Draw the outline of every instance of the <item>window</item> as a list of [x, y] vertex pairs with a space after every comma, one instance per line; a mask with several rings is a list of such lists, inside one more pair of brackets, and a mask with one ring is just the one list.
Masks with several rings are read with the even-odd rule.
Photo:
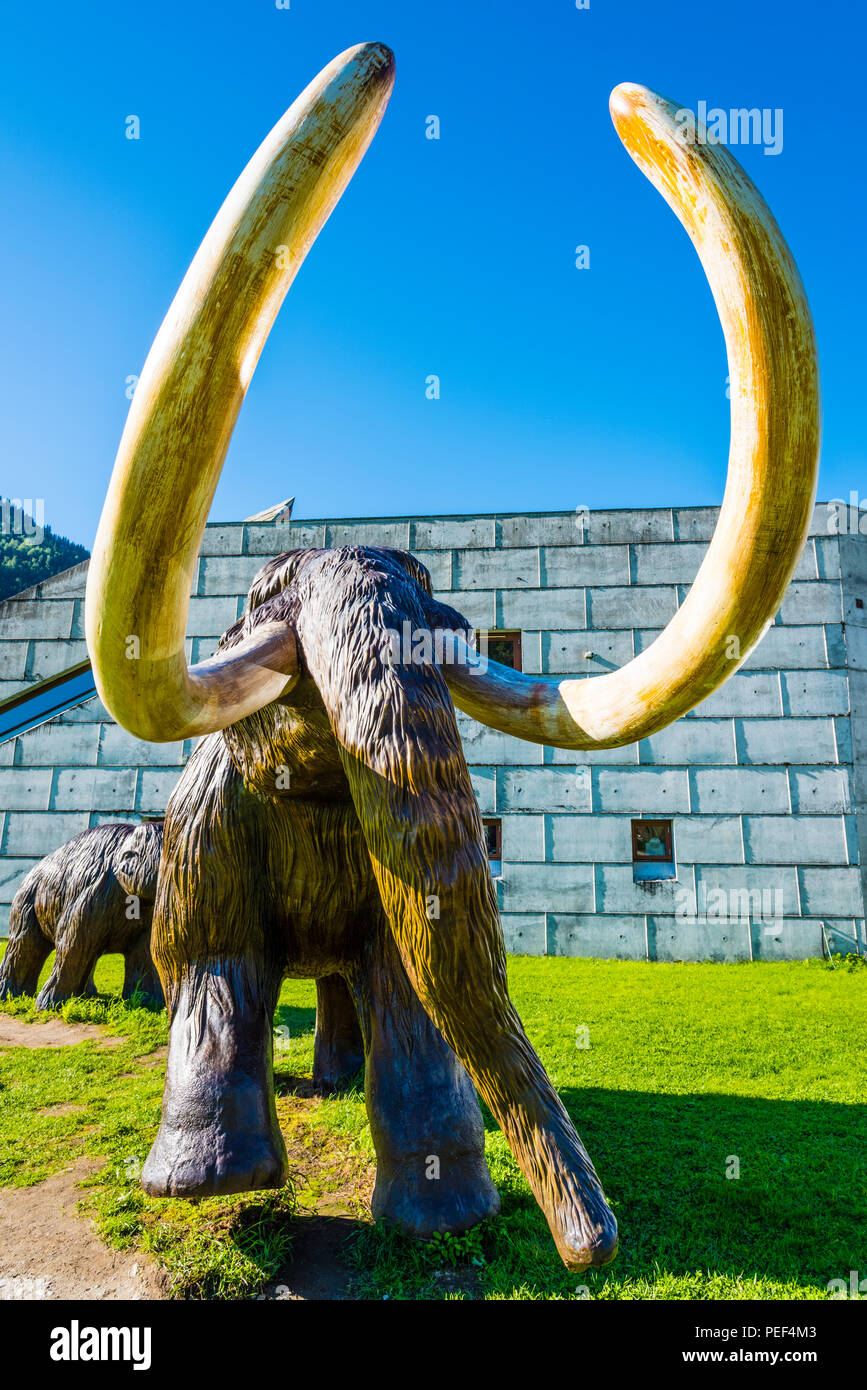
[[60, 713], [93, 697], [97, 693], [90, 662], [83, 662], [54, 677], [40, 682], [0, 702], [0, 743], [7, 741], [30, 729], [51, 719]]
[[478, 649], [491, 660], [517, 671], [522, 671], [521, 634], [520, 630], [479, 630], [476, 634]]
[[492, 877], [500, 877], [502, 873], [502, 821], [498, 818], [483, 818], [483, 822], [488, 858]]
[[632, 845], [633, 877], [636, 882], [675, 878], [676, 874], [673, 840], [673, 828], [671, 819], [632, 819]]

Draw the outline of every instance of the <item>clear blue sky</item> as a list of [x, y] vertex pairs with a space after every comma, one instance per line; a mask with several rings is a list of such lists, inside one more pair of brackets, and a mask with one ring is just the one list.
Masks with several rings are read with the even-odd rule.
[[[397, 52], [396, 91], [374, 144], [292, 288], [258, 367], [233, 440], [211, 519], [238, 519], [295, 492], [297, 517], [708, 503], [721, 498], [728, 445], [725, 353], [710, 294], [684, 231], [620, 146], [607, 112], [608, 93], [618, 81], [639, 81], [688, 106], [783, 108], [785, 144], [777, 157], [743, 146], [738, 155], [771, 204], [800, 266], [817, 323], [826, 407], [821, 497], [867, 493], [864, 440], [867, 186], [861, 149], [865, 20], [855, 0], [729, 0], [713, 7], [666, 0], [593, 0], [585, 12], [568, 0], [292, 0], [288, 11], [267, 0], [160, 0], [39, 6], [5, 0], [0, 41], [0, 156], [2, 167], [0, 493], [44, 498], [47, 522], [90, 546], [126, 413], [125, 378], [137, 372], [196, 247], [234, 179], [276, 119], [325, 62], [356, 41], [384, 40]], [[431, 372], [442, 378], [441, 400], [426, 401], [423, 383]], [[574, 247], [591, 246], [590, 271], [574, 269]], [[440, 116], [441, 140], [425, 140], [425, 117]], [[141, 140], [124, 138], [129, 114], [140, 117]]]

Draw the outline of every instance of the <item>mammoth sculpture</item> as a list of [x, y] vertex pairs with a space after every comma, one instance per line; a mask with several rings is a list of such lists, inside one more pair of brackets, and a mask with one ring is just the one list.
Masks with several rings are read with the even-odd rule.
[[[162, 1125], [142, 1173], [149, 1192], [190, 1196], [277, 1185], [287, 1163], [274, 1109], [271, 1023], [282, 976], [314, 976], [344, 1020], [322, 1042], [335, 1072], [353, 1046], [352, 1009], [362, 1025], [366, 1068], [365, 1091], [377, 1156], [374, 1210], [418, 1234], [467, 1228], [499, 1206], [484, 1160], [477, 1088], [492, 1111], [545, 1216], [564, 1262], [575, 1271], [606, 1263], [616, 1251], [617, 1229], [593, 1166], [509, 999], [502, 932], [480, 824], [454, 708], [518, 738], [574, 750], [616, 747], [657, 732], [711, 693], [746, 659], [777, 611], [807, 534], [816, 484], [819, 420], [817, 367], [809, 309], [790, 252], [757, 190], [724, 146], [683, 143], [673, 104], [633, 84], [615, 88], [610, 107], [618, 135], [684, 224], [705, 266], [725, 332], [731, 376], [732, 442], [726, 493], [714, 538], [691, 591], [659, 639], [623, 668], [591, 679], [547, 681], [482, 661], [463, 638], [461, 617], [433, 599], [428, 574], [408, 553], [365, 547], [290, 552], [266, 565], [252, 585], [246, 612], [209, 660], [188, 668], [184, 644], [188, 599], [203, 530], [233, 426], [261, 349], [292, 279], [371, 141], [392, 89], [394, 58], [382, 44], [364, 44], [342, 54], [314, 80], [266, 139], [232, 189], [193, 261], [150, 352], [131, 406], [91, 560], [86, 605], [87, 637], [100, 696], [118, 721], [141, 739], [164, 741], [204, 735], [168, 804], [152, 945], [172, 1018]], [[446, 659], [397, 660], [388, 635], [404, 625], [452, 638]], [[127, 659], [129, 634], [138, 636], [138, 660]]]
[[54, 1008], [73, 997], [95, 992], [91, 976], [101, 955], [117, 952], [125, 957], [123, 999], [130, 999], [137, 993], [162, 1004], [163, 992], [150, 955], [150, 937], [162, 841], [162, 821], [133, 825], [127, 823], [107, 824], [84, 830], [34, 866], [21, 883], [11, 905], [8, 945], [0, 967], [0, 999], [35, 993], [40, 973], [53, 947], [56, 951], [54, 966], [36, 1001], [40, 1009]]

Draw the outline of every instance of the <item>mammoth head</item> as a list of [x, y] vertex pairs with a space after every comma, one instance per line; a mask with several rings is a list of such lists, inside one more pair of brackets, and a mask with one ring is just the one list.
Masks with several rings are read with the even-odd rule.
[[123, 842], [119, 849], [113, 866], [115, 875], [126, 894], [135, 896], [147, 903], [155, 901], [163, 835], [163, 821], [139, 824]]
[[[395, 64], [390, 50], [374, 42], [341, 53], [306, 89], [265, 140], [237, 181], [205, 237], [150, 351], [131, 406], [90, 562], [86, 610], [87, 638], [99, 694], [118, 722], [144, 740], [171, 741], [223, 728], [291, 691], [300, 667], [295, 627], [285, 618], [257, 625], [244, 640], [191, 668], [186, 665], [184, 635], [194, 566], [231, 432], [262, 347], [292, 280], [372, 139], [391, 93]], [[727, 485], [716, 532], [690, 593], [658, 640], [623, 668], [589, 680], [547, 682], [468, 659], [444, 671], [456, 705], [486, 724], [531, 741], [578, 749], [613, 747], [657, 732], [710, 694], [746, 659], [775, 615], [807, 535], [817, 477], [819, 429], [818, 376], [812, 323], [797, 269], [773, 217], [753, 184], [724, 145], [683, 143], [676, 105], [637, 85], [616, 87], [610, 101], [613, 123], [629, 153], [676, 213], [693, 241], [711, 286], [725, 335], [731, 380], [731, 445]], [[139, 637], [139, 660], [125, 659], [130, 634]]]

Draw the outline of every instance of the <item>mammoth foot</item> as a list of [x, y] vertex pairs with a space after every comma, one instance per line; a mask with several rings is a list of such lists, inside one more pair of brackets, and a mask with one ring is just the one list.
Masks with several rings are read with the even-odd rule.
[[384, 1219], [411, 1236], [427, 1240], [437, 1232], [460, 1234], [500, 1212], [500, 1197], [492, 1181], [483, 1157], [466, 1158], [455, 1165], [445, 1164], [439, 1172], [437, 1155], [429, 1155], [417, 1163], [387, 1171], [379, 1165], [370, 1209], [375, 1220]]
[[142, 1171], [142, 1185], [151, 1195], [189, 1198], [279, 1187], [287, 1177], [286, 1149], [277, 1122], [274, 1098], [270, 1027], [273, 989], [261, 977], [253, 962], [223, 961], [188, 967], [175, 996], [161, 1127]]
[[278, 1188], [285, 1182], [287, 1174], [285, 1148], [266, 1137], [191, 1126], [169, 1127], [164, 1122], [142, 1170], [142, 1186], [150, 1195], [188, 1198], [229, 1194], [253, 1190]]

